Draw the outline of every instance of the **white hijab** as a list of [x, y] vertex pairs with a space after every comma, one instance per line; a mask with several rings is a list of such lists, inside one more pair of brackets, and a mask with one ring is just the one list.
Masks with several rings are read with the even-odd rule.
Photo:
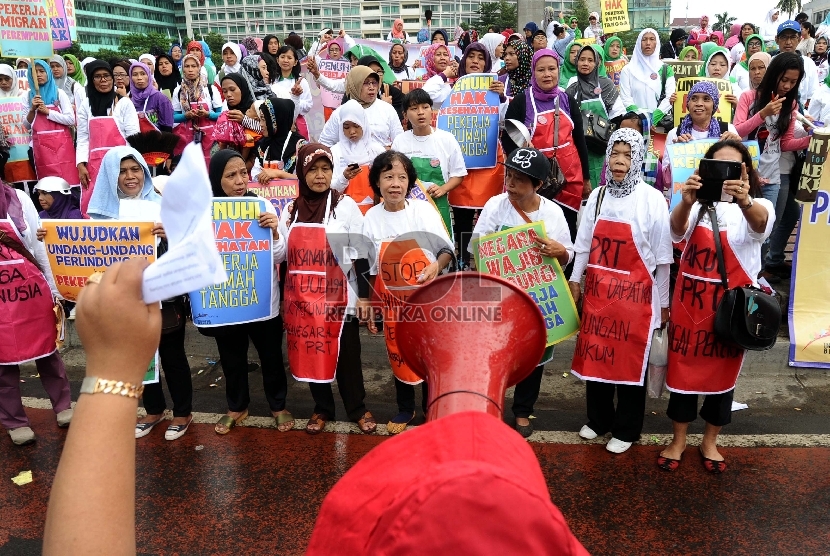
[[[761, 27], [761, 34], [765, 39], [769, 40], [770, 38], [774, 39], [777, 33], [778, 26], [782, 23], [780, 15], [781, 11], [779, 8], [772, 8], [767, 14]], [[772, 16], [776, 13], [779, 13], [779, 18], [775, 21], [772, 20]]]
[[[651, 75], [658, 74], [662, 65], [659, 54], [661, 45], [660, 44], [659, 34], [652, 28], [647, 28], [642, 30], [638, 36], [633, 54], [629, 63], [632, 74], [641, 80], [647, 83], [652, 81]], [[643, 36], [647, 33], [652, 33], [656, 38], [656, 46], [653, 54], [647, 57], [642, 53], [641, 46]]]
[[0, 75], [8, 76], [12, 78], [12, 86], [9, 92], [0, 91], [0, 98], [4, 98], [19, 97], [20, 95], [19, 84], [18, 79], [13, 68], [6, 64], [0, 64]]
[[505, 44], [505, 37], [499, 33], [488, 33], [479, 39], [479, 40], [489, 52], [493, 67], [485, 69], [488, 71], [492, 71], [498, 67], [501, 59], [496, 56], [496, 48], [501, 44]]
[[[355, 163], [361, 165], [369, 164], [380, 154], [386, 150], [372, 135], [366, 110], [355, 100], [350, 100], [338, 109], [340, 122], [338, 146], [340, 153], [342, 166]], [[360, 126], [363, 130], [363, 137], [354, 143], [343, 133], [342, 124], [346, 122], [350, 122]]]
[[227, 66], [229, 65], [223, 63], [221, 70], [224, 71], [225, 75], [239, 72], [241, 68], [241, 61], [242, 59], [241, 50], [238, 44], [232, 42], [228, 42], [223, 45], [220, 54], [223, 53], [226, 48], [229, 48], [233, 51], [237, 58], [236, 64], [232, 66]]

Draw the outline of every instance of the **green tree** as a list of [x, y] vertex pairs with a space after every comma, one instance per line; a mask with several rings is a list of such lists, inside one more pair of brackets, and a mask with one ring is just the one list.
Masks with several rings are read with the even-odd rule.
[[517, 5], [503, 0], [496, 2], [484, 2], [480, 4], [475, 22], [474, 27], [479, 30], [479, 34], [483, 35], [489, 26], [497, 26], [504, 30], [508, 28], [517, 28], [518, 16], [517, 9]]
[[725, 33], [729, 31], [732, 25], [738, 18], [729, 16], [728, 12], [725, 12], [721, 14], [715, 14], [717, 21], [713, 24], [712, 29], [715, 31], [722, 31]]
[[565, 22], [570, 26], [570, 17], [576, 17], [578, 21], [578, 27], [582, 32], [588, 25], [588, 20], [590, 12], [587, 6], [586, 0], [576, 0], [573, 4], [573, 8], [566, 13]]
[[155, 47], [161, 48], [162, 50], [167, 51], [171, 41], [168, 37], [160, 33], [153, 32], [148, 34], [132, 33], [128, 34], [121, 37], [119, 49], [120, 54], [126, 57], [137, 59], [141, 54], [148, 53]]
[[210, 49], [211, 53], [211, 58], [218, 69], [222, 67], [222, 47], [226, 41], [224, 37], [219, 33], [211, 31], [201, 39], [205, 41]]
[[71, 54], [75, 56], [80, 60], [87, 56], [81, 46], [81, 43], [77, 41], [73, 41], [70, 48], [64, 49], [59, 51], [61, 55], [67, 54]]
[[802, 3], [801, 0], [780, 0], [776, 7], [784, 12], [788, 13], [791, 17], [793, 13], [797, 13], [801, 11], [802, 7]]

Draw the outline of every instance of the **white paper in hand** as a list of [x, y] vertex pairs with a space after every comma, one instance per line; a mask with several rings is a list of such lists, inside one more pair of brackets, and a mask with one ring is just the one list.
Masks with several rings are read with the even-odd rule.
[[212, 203], [212, 192], [200, 145], [191, 143], [184, 150], [179, 164], [167, 182], [161, 204], [161, 221], [164, 227], [169, 247], [167, 253], [153, 263], [143, 272], [143, 298], [146, 303], [156, 302], [226, 281], [228, 277], [214, 240], [211, 211]]

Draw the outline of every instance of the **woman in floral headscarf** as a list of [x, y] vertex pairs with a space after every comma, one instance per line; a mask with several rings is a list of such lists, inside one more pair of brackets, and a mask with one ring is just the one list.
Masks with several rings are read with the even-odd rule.
[[441, 104], [448, 94], [459, 71], [459, 63], [451, 59], [451, 55], [446, 45], [434, 43], [428, 48], [424, 54], [426, 74], [426, 82], [423, 87], [428, 93], [433, 100], [433, 108], [436, 110], [440, 108]]
[[531, 64], [533, 52], [524, 39], [515, 39], [508, 42], [504, 51], [504, 65], [505, 73], [499, 76], [499, 80], [505, 84], [505, 94], [509, 99], [522, 94], [530, 85], [532, 73]]

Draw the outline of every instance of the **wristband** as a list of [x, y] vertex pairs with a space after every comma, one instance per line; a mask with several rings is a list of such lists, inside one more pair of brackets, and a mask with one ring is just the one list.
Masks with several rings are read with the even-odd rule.
[[97, 393], [111, 394], [136, 399], [140, 398], [144, 390], [144, 384], [135, 385], [128, 382], [109, 380], [97, 377], [85, 377], [82, 383], [80, 391], [81, 394], [99, 394]]

